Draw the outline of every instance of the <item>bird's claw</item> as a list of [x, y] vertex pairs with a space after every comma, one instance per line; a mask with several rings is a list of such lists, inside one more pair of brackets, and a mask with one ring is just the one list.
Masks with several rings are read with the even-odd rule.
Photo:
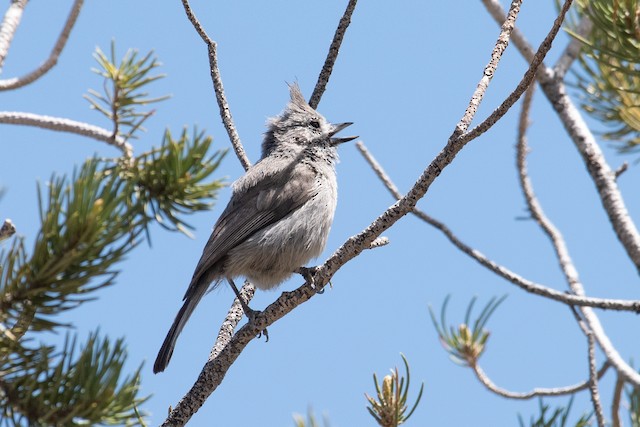
[[300, 267], [296, 272], [302, 275], [305, 280], [312, 288], [312, 289], [316, 290], [316, 293], [320, 294], [324, 293], [324, 287], [319, 289], [315, 282], [315, 274], [318, 268], [314, 267], [310, 268], [304, 267]]
[[[254, 310], [250, 308], [248, 306], [244, 308], [245, 313], [248, 319], [249, 323], [255, 323], [255, 319], [257, 315], [261, 314], [261, 311]], [[261, 338], [263, 334], [265, 337], [265, 342], [269, 342], [269, 337], [267, 329], [266, 328], [264, 329], [258, 333], [257, 338]]]

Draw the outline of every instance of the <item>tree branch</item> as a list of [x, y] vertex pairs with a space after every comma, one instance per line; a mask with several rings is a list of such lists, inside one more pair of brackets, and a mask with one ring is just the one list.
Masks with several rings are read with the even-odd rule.
[[0, 25], [0, 72], [1, 72], [15, 33], [21, 21], [22, 16], [28, 0], [11, 0], [11, 3]]
[[622, 377], [618, 375], [614, 389], [613, 397], [611, 405], [611, 427], [623, 427], [620, 419], [620, 415], [619, 411], [621, 402], [621, 396], [624, 389], [624, 381]]
[[[443, 223], [416, 207], [411, 212], [416, 216], [443, 233], [454, 246], [486, 268], [504, 279], [516, 285], [527, 292], [551, 299], [568, 305], [583, 306], [640, 313], [640, 300], [619, 300], [588, 297], [583, 297], [558, 291], [548, 286], [535, 283], [520, 276], [507, 268], [492, 261], [479, 251], [469, 246], [463, 242]], [[403, 196], [381, 166], [362, 142], [358, 142], [356, 146], [390, 193], [397, 199]]]
[[[617, 236], [636, 268], [640, 271], [640, 233], [631, 219], [615, 180], [615, 174], [606, 161], [602, 152], [593, 135], [583, 119], [579, 111], [566, 93], [564, 83], [556, 77], [552, 70], [542, 66], [537, 75], [541, 88], [557, 113], [565, 129], [580, 153], [595, 184], [604, 208], [615, 231]], [[522, 34], [516, 28], [513, 33], [512, 40], [525, 59], [530, 62], [533, 58], [533, 50]], [[498, 0], [481, 0], [498, 23], [505, 17]]]
[[76, 22], [78, 16], [85, 0], [75, 0], [64, 26], [48, 58], [37, 68], [31, 72], [23, 76], [15, 78], [0, 80], [0, 91], [14, 89], [30, 84], [45, 74], [56, 65], [59, 57], [67, 42], [72, 29]]
[[[600, 148], [576, 107], [566, 93], [564, 83], [555, 79], [553, 71], [547, 68], [540, 70], [537, 77], [543, 91], [558, 114], [567, 132], [585, 161], [588, 170], [596, 186], [605, 210], [618, 237], [630, 258], [640, 271], [640, 235], [627, 210], [615, 180], [615, 174], [608, 165]], [[591, 308], [582, 307], [581, 311], [591, 331], [609, 361], [624, 378], [636, 386], [640, 386], [640, 374], [628, 365], [617, 351], [605, 333], [599, 320]], [[527, 59], [531, 50], [524, 38], [521, 34], [514, 42], [523, 56]], [[497, 0], [482, 0], [489, 10], [493, 17], [499, 17], [501, 8]], [[565, 274], [569, 273], [573, 283], [572, 290], [575, 295], [584, 296], [584, 288], [569, 269]]]
[[89, 137], [112, 145], [122, 151], [124, 157], [130, 160], [133, 156], [133, 150], [130, 144], [124, 139], [105, 129], [89, 124], [68, 119], [21, 112], [0, 112], [0, 123], [33, 126], [56, 131], [67, 132]]
[[552, 28], [540, 45], [537, 52], [532, 57], [529, 67], [521, 80], [517, 86], [512, 92], [485, 120], [470, 131], [460, 137], [461, 141], [465, 141], [474, 139], [489, 130], [500, 118], [504, 116], [520, 97], [531, 84], [536, 75], [538, 68], [543, 62], [545, 56], [552, 46], [552, 43], [556, 36], [572, 3], [572, 0], [567, 0], [563, 5], [558, 16], [554, 22]]
[[310, 99], [309, 104], [312, 108], [316, 109], [325, 90], [330, 77], [332, 73], [335, 62], [339, 53], [340, 47], [347, 29], [350, 24], [352, 15], [355, 9], [358, 0], [349, 0], [347, 7], [340, 21], [336, 30], [326, 58], [315, 87]]
[[592, 332], [586, 322], [582, 319], [577, 311], [571, 306], [572, 311], [581, 330], [587, 338], [588, 344], [588, 355], [589, 377], [588, 384], [594, 410], [598, 424], [598, 427], [605, 427], [606, 425], [602, 406], [598, 388], [598, 380], [599, 378], [596, 370], [595, 349], [595, 340]]
[[568, 284], [572, 288], [580, 282], [577, 271], [569, 254], [567, 246], [561, 233], [546, 216], [536, 197], [533, 187], [528, 175], [526, 159], [529, 150], [527, 144], [526, 131], [528, 124], [528, 113], [533, 94], [533, 90], [534, 86], [531, 86], [527, 92], [520, 117], [518, 131], [518, 135], [516, 147], [517, 155], [517, 167], [521, 189], [525, 197], [527, 207], [532, 217], [550, 239], [555, 250], [562, 271]]
[[[476, 113], [490, 82], [494, 75], [500, 60], [509, 43], [510, 38], [523, 0], [513, 0], [510, 7], [508, 14], [502, 22], [500, 34], [492, 52], [491, 59], [484, 70], [484, 74], [477, 87], [465, 112], [452, 137], [456, 138], [466, 132]], [[463, 144], [473, 139], [472, 137], [466, 141], [458, 141]], [[544, 57], [546, 51], [541, 55]]]
[[[488, 390], [500, 396], [511, 399], [522, 400], [530, 399], [536, 397], [569, 395], [589, 388], [591, 383], [591, 379], [569, 386], [553, 388], [535, 388], [528, 392], [515, 392], [504, 389], [495, 385], [478, 364], [471, 364], [470, 366], [478, 379]], [[596, 371], [596, 377], [601, 378], [610, 366], [606, 361], [597, 373]]]
[[196, 31], [207, 45], [210, 67], [210, 71], [214, 89], [222, 120], [231, 142], [233, 148], [242, 166], [246, 171], [252, 165], [246, 154], [233, 121], [227, 99], [225, 94], [217, 59], [217, 43], [210, 38], [193, 12], [188, 0], [181, 0], [187, 16]]

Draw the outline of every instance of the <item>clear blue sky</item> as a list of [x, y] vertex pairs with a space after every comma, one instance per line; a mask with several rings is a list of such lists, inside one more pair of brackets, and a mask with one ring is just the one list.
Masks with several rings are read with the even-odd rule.
[[[386, 233], [392, 244], [363, 254], [336, 273], [330, 288], [269, 328], [271, 341], [254, 340], [230, 370], [222, 385], [192, 420], [191, 426], [230, 425], [293, 426], [291, 413], [326, 413], [333, 427], [375, 425], [365, 409], [364, 393], [374, 394], [371, 374], [383, 375], [401, 363], [399, 352], [406, 354], [412, 369], [412, 384], [426, 383], [423, 400], [408, 425], [457, 426], [508, 426], [537, 412], [537, 402], [512, 402], [486, 392], [469, 371], [449, 361], [428, 318], [428, 304], [439, 308], [446, 295], [451, 294], [449, 320], [461, 323], [467, 303], [474, 294], [484, 304], [491, 296], [510, 295], [489, 323], [492, 334], [480, 364], [499, 386], [518, 391], [572, 384], [587, 377], [586, 341], [565, 306], [527, 294], [488, 272], [454, 248], [441, 234], [413, 217], [406, 217]], [[332, 77], [319, 109], [330, 121], [355, 121], [352, 127], [382, 163], [401, 190], [407, 190], [445, 143], [462, 114], [489, 57], [499, 29], [479, 2], [362, 2], [358, 5]], [[81, 96], [90, 88], [100, 89], [101, 80], [90, 71], [96, 45], [106, 51], [115, 38], [120, 55], [129, 47], [155, 51], [168, 77], [151, 86], [154, 95], [172, 94], [147, 124], [148, 132], [133, 145], [137, 154], [159, 144], [166, 126], [177, 134], [183, 126], [205, 128], [220, 149], [229, 147], [212, 91], [206, 49], [186, 19], [180, 1], [135, 1], [87, 2], [57, 67], [36, 83], [16, 91], [0, 93], [0, 109], [61, 116], [109, 127]], [[182, 296], [211, 228], [230, 196], [224, 188], [214, 209], [188, 219], [196, 227], [194, 239], [152, 227], [153, 247], [141, 246], [126, 259], [116, 285], [98, 292], [99, 299], [63, 316], [83, 338], [98, 327], [112, 338], [125, 337], [129, 352], [127, 368], [133, 371], [143, 360], [142, 393], [154, 395], [143, 409], [151, 412], [150, 425], [157, 425], [193, 383], [207, 357], [233, 296], [226, 287], [205, 297], [180, 338], [168, 371], [157, 376], [150, 372], [155, 355], [181, 303]], [[221, 72], [236, 125], [251, 159], [256, 161], [266, 118], [280, 113], [288, 98], [286, 82], [297, 81], [309, 97], [346, 2], [194, 2], [192, 6], [211, 36], [218, 41]], [[464, 241], [527, 278], [566, 290], [548, 241], [532, 221], [517, 220], [526, 213], [516, 179], [514, 152], [517, 108], [487, 134], [470, 144], [438, 179], [419, 206], [447, 224]], [[565, 236], [586, 288], [590, 295], [637, 298], [637, 275], [614, 236], [579, 156], [541, 93], [536, 93], [532, 114], [530, 172], [542, 205]], [[12, 219], [31, 247], [38, 224], [35, 182], [46, 182], [53, 172], [68, 173], [90, 155], [115, 156], [115, 149], [89, 139], [37, 129], [1, 125], [0, 185], [7, 190], [0, 203], [0, 217]], [[324, 259], [348, 237], [360, 231], [393, 202], [353, 145], [344, 145], [338, 167], [339, 205]], [[45, 59], [62, 25], [72, 1], [30, 2], [2, 73], [3, 79], [25, 73]], [[527, 67], [518, 52], [510, 46], [478, 115], [483, 118], [511, 91]], [[609, 336], [627, 360], [639, 354], [637, 317], [607, 312], [601, 316]], [[553, 23], [553, 1], [525, 2], [518, 24], [536, 46]], [[638, 217], [637, 172], [635, 165], [619, 180], [631, 213]], [[303, 281], [296, 276], [275, 292], [260, 292], [250, 305], [259, 310]], [[231, 182], [243, 172], [238, 160], [230, 152], [217, 173]], [[609, 373], [602, 385], [605, 408], [609, 406], [614, 377]], [[589, 395], [584, 391], [574, 403], [574, 417], [589, 407]], [[562, 33], [549, 57], [552, 64], [568, 41]], [[606, 154], [614, 168], [625, 159], [604, 143]]]

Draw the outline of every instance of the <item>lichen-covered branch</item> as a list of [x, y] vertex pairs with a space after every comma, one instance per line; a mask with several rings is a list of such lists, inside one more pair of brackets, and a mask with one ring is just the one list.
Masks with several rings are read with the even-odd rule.
[[315, 87], [309, 101], [309, 105], [316, 110], [333, 70], [333, 67], [338, 56], [339, 52], [344, 36], [351, 21], [351, 17], [355, 9], [358, 0], [350, 0], [336, 30], [326, 58]]

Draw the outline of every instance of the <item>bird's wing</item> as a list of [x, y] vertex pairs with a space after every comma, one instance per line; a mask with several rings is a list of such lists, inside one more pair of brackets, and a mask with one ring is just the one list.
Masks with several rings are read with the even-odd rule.
[[[278, 221], [298, 209], [317, 194], [316, 174], [310, 169], [301, 165], [291, 165], [277, 174], [264, 175], [261, 179], [247, 185], [239, 186], [243, 189], [235, 193], [216, 224], [196, 268], [190, 285], [185, 295], [186, 299], [197, 285], [201, 276], [232, 249], [260, 230]], [[253, 167], [259, 167], [259, 163]]]

